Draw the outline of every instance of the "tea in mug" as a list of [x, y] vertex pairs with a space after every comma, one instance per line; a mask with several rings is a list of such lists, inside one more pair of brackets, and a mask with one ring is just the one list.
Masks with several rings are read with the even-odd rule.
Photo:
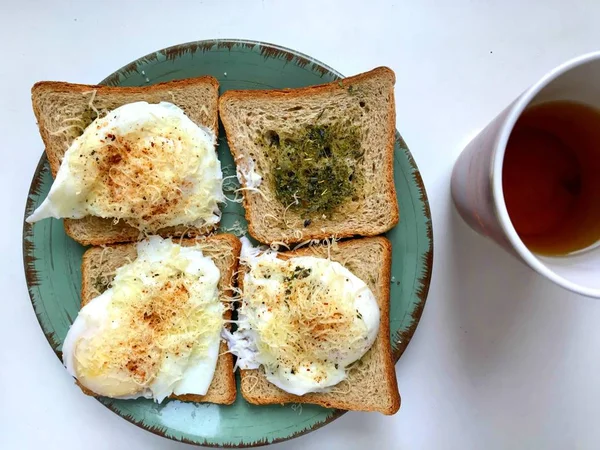
[[520, 238], [529, 249], [538, 254], [551, 256], [566, 255], [589, 247], [600, 241], [600, 111], [584, 104], [567, 101], [553, 101], [530, 107], [519, 118], [509, 138], [503, 163], [502, 182], [506, 206], [512, 223]]

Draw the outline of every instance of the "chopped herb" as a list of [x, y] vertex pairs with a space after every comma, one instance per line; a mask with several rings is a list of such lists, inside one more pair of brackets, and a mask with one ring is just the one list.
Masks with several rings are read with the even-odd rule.
[[306, 278], [311, 274], [312, 270], [311, 268], [303, 268], [299, 266], [296, 266], [292, 274], [288, 276], [284, 277], [284, 282], [288, 282], [293, 280], [297, 280]]
[[313, 269], [309, 268], [296, 267], [295, 269], [296, 279], [303, 279], [309, 276], [312, 270]]

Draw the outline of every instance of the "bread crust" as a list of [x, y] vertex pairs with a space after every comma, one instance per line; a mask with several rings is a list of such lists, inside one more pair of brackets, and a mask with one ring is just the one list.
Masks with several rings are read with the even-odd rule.
[[[236, 385], [234, 371], [233, 355], [228, 352], [227, 344], [221, 339], [218, 359], [213, 380], [206, 395], [187, 394], [183, 395], [171, 395], [169, 398], [193, 402], [207, 402], [221, 404], [232, 404], [236, 397]], [[234, 295], [230, 287], [234, 286], [241, 248], [241, 242], [235, 236], [228, 234], [221, 234], [197, 239], [183, 239], [180, 243], [184, 246], [189, 246], [206, 244], [219, 246], [222, 257], [227, 252], [231, 258], [231, 264], [220, 268], [221, 276], [219, 283], [219, 289], [223, 294], [231, 299]], [[103, 248], [93, 246], [84, 253], [81, 266], [82, 278], [82, 290], [81, 295], [82, 307], [94, 298], [94, 290], [92, 286], [91, 268], [96, 262], [101, 261]], [[129, 243], [106, 246], [110, 249], [118, 251], [131, 257], [135, 257], [136, 253], [135, 249], [136, 243]], [[77, 383], [86, 395], [97, 396], [95, 393]], [[228, 308], [224, 313], [224, 320], [231, 320], [232, 311]], [[211, 256], [211, 250], [206, 247], [203, 251], [206, 255]], [[214, 261], [217, 266], [223, 265], [215, 255]], [[227, 322], [226, 327], [231, 327]]]
[[275, 98], [280, 98], [291, 99], [305, 97], [314, 93], [333, 92], [340, 88], [340, 82], [343, 88], [351, 84], [355, 84], [374, 77], [383, 75], [392, 77], [393, 83], [395, 83], [395, 75], [393, 71], [387, 67], [382, 66], [363, 73], [328, 83], [296, 88], [261, 90], [228, 90], [221, 95], [219, 101], [221, 104], [231, 99], [247, 99], [266, 98], [270, 99]]

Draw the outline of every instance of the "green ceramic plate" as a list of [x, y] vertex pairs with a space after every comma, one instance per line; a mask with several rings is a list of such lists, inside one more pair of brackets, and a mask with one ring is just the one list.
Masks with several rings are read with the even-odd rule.
[[[209, 74], [217, 78], [223, 91], [230, 89], [255, 89], [297, 87], [325, 83], [343, 77], [338, 72], [305, 55], [270, 44], [237, 40], [211, 40], [184, 44], [153, 53], [135, 61], [100, 82], [112, 86], [137, 86]], [[159, 405], [149, 400], [122, 401], [100, 398], [100, 402], [127, 420], [156, 434], [184, 442], [209, 446], [254, 446], [286, 440], [316, 429], [340, 417], [344, 411], [306, 405], [301, 407], [294, 405], [261, 407], [249, 405], [239, 394], [234, 405], [188, 404], [172, 400]], [[391, 331], [395, 360], [399, 359], [414, 332], [422, 312], [430, 283], [433, 254], [433, 239], [430, 212], [423, 182], [416, 165], [402, 138], [398, 133], [395, 147], [394, 170], [401, 221], [387, 236], [393, 242], [393, 256], [391, 294]], [[31, 226], [25, 223], [23, 240], [25, 270], [30, 295], [37, 318], [51, 346], [59, 357], [62, 344], [70, 325], [78, 313], [80, 302], [80, 263], [84, 248], [66, 236], [61, 221], [46, 220]], [[25, 214], [29, 215], [45, 198], [51, 186], [52, 179], [46, 157], [42, 156], [32, 181]], [[231, 203], [225, 207], [221, 228], [227, 230], [245, 230], [244, 210], [239, 204]], [[218, 152], [226, 172], [235, 173], [231, 156], [225, 137], [221, 131]]]

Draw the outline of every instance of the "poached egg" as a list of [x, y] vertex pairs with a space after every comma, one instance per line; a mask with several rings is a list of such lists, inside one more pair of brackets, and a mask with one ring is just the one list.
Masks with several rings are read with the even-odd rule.
[[124, 221], [145, 232], [154, 232], [163, 227], [182, 225], [198, 227], [219, 223], [220, 218], [219, 203], [224, 201], [221, 166], [215, 151], [216, 137], [210, 129], [196, 125], [178, 106], [167, 102], [152, 104], [145, 102], [136, 102], [121, 106], [96, 119], [72, 143], [66, 152], [48, 196], [27, 220], [31, 223], [49, 217], [79, 219], [89, 215]]
[[212, 260], [203, 254], [199, 247], [184, 247], [162, 238], [154, 236], [137, 244], [138, 255], [135, 260], [118, 268], [111, 287], [83, 307], [68, 332], [63, 345], [63, 361], [68, 371], [81, 385], [99, 395], [123, 399], [145, 397], [160, 402], [171, 394], [206, 394], [213, 378], [218, 358], [224, 307], [220, 300], [217, 285], [220, 278], [220, 271]]

